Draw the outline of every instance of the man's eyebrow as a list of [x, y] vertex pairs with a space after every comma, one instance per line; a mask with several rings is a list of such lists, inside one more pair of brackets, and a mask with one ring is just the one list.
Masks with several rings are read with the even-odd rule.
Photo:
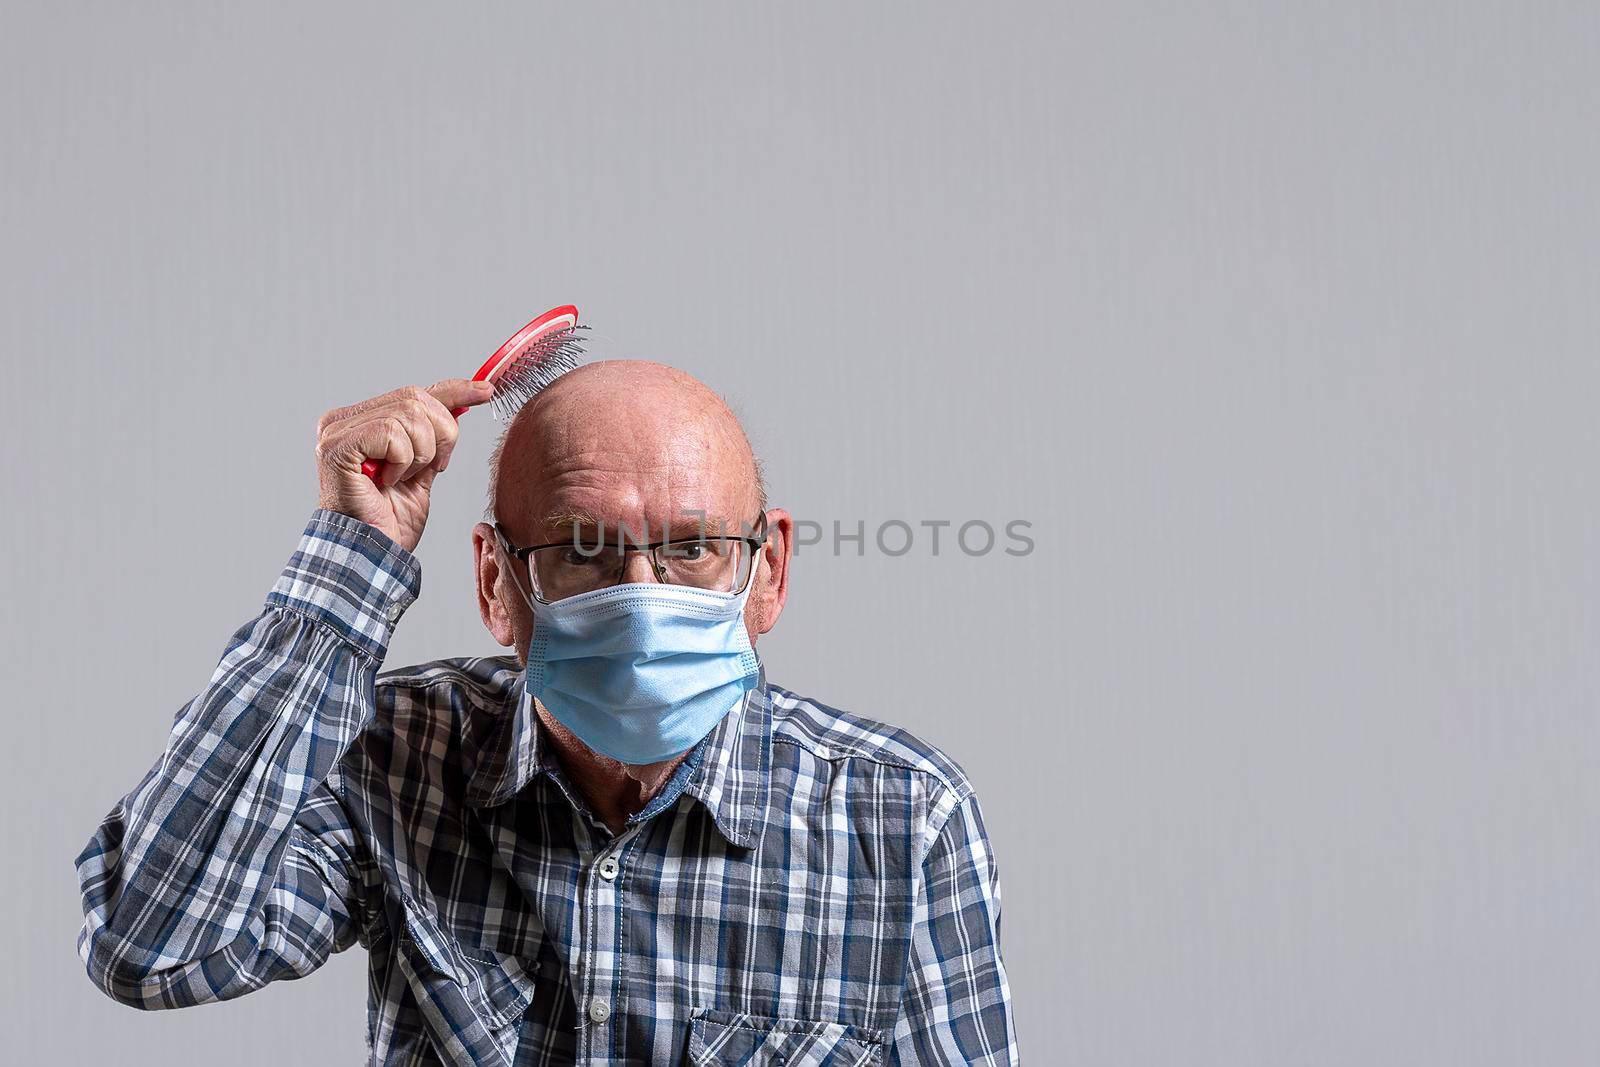
[[721, 516], [697, 511], [683, 513], [673, 521], [670, 528], [675, 537], [681, 530], [685, 536], [698, 536], [708, 534], [735, 533], [738, 525]]
[[591, 516], [581, 513], [568, 511], [550, 513], [543, 521], [543, 527], [547, 529], [557, 529], [570, 528], [574, 526], [583, 527], [598, 527], [601, 523]]

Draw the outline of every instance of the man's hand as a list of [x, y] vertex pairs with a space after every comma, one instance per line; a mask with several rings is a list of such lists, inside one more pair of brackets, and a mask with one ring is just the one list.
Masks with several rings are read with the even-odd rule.
[[[351, 406], [327, 411], [318, 421], [316, 455], [320, 486], [319, 506], [351, 516], [378, 528], [409, 551], [416, 549], [426, 523], [431, 486], [437, 473], [445, 469], [459, 434], [451, 408], [481, 404], [494, 395], [491, 383], [449, 378], [426, 388], [407, 386]], [[369, 458], [380, 465], [376, 480], [363, 474], [360, 466]]]

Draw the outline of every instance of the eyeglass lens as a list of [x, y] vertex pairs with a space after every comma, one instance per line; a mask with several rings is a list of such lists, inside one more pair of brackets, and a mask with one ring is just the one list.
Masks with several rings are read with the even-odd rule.
[[655, 581], [722, 592], [741, 591], [754, 556], [749, 544], [736, 538], [708, 537], [665, 544], [653, 549], [624, 551], [615, 546], [556, 545], [535, 549], [529, 556], [530, 570], [538, 592], [546, 600], [555, 600], [623, 583], [630, 555], [646, 555]]

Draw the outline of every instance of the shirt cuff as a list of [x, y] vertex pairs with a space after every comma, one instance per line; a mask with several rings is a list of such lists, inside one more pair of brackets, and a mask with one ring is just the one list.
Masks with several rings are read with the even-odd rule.
[[376, 527], [339, 512], [317, 507], [307, 523], [301, 541], [266, 598], [267, 606], [290, 608], [324, 622], [359, 649], [381, 661], [396, 622], [421, 592], [421, 562], [410, 552]]

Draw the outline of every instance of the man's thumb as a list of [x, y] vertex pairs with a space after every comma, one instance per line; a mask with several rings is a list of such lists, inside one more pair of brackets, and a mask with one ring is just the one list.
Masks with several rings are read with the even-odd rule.
[[458, 378], [440, 380], [426, 390], [449, 409], [475, 406], [491, 399], [493, 395], [493, 386], [489, 382]]

